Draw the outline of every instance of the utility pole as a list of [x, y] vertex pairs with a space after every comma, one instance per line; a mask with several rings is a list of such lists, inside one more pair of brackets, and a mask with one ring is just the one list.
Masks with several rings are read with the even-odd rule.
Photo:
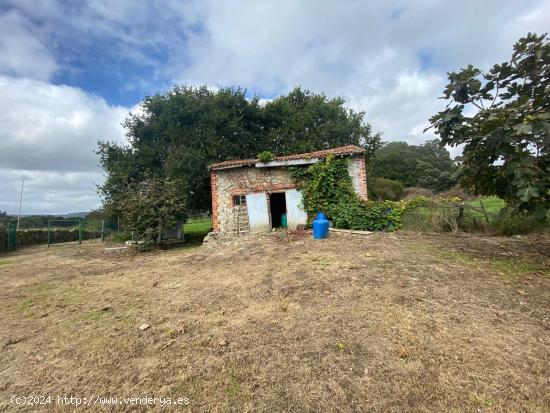
[[22, 198], [24, 186], [24, 178], [23, 176], [22, 182], [20, 195], [19, 204], [18, 216], [17, 223], [17, 230], [19, 230], [20, 222], [21, 208], [22, 202]]

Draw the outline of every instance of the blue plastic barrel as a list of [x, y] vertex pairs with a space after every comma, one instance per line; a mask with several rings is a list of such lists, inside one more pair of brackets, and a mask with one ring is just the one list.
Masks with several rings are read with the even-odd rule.
[[328, 237], [329, 231], [329, 222], [326, 216], [323, 212], [319, 212], [313, 222], [313, 231], [314, 239], [323, 239]]

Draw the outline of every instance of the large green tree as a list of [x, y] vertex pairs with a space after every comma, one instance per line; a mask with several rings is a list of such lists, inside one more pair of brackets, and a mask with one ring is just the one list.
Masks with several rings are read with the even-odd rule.
[[258, 98], [248, 99], [245, 90], [232, 88], [213, 90], [203, 87], [198, 88], [179, 86], [165, 92], [146, 97], [142, 103], [139, 113], [130, 114], [124, 124], [129, 142], [127, 147], [108, 142], [99, 142], [98, 155], [107, 176], [105, 183], [100, 187], [106, 205], [114, 215], [120, 213], [119, 200], [128, 184], [143, 181], [145, 176], [152, 176], [181, 179], [186, 182], [187, 210], [207, 210], [210, 206], [209, 175], [208, 164], [234, 158], [256, 157], [261, 151], [270, 151], [277, 155], [316, 150], [351, 144], [362, 145], [370, 155], [380, 142], [379, 134], [374, 134], [364, 119], [364, 113], [347, 110], [342, 99], [331, 99], [299, 88], [264, 105], [260, 105]]
[[132, 234], [133, 240], [144, 240], [146, 244], [152, 243], [161, 244], [163, 230], [175, 226], [177, 219], [185, 219], [185, 194], [181, 189], [186, 183], [174, 179], [146, 176], [142, 182], [129, 183], [125, 188], [120, 189], [123, 195], [118, 201], [121, 211], [121, 217], [124, 230]]
[[438, 191], [446, 190], [455, 184], [454, 174], [456, 170], [456, 166], [447, 150], [441, 146], [439, 140], [432, 140], [420, 145], [410, 145], [405, 142], [392, 142], [384, 143], [376, 152], [370, 166], [370, 175], [398, 181], [407, 187], [417, 186]]
[[430, 119], [435, 131], [441, 138], [442, 144], [454, 146], [463, 145], [460, 180], [463, 187], [474, 194], [497, 195], [519, 210], [533, 211], [540, 218], [544, 218], [550, 205], [550, 160], [549, 156], [550, 140], [550, 44], [546, 34], [539, 36], [530, 33], [514, 45], [511, 61], [495, 65], [486, 73], [471, 65], [457, 72], [448, 73], [449, 83], [442, 94], [448, 106]]
[[263, 111], [263, 117], [267, 134], [263, 138], [263, 144], [265, 148], [278, 155], [311, 151], [324, 149], [352, 144], [362, 146], [367, 150], [368, 159], [380, 144], [380, 133], [373, 133], [371, 126], [364, 121], [365, 112], [356, 112], [346, 108], [344, 99], [340, 98], [329, 99], [323, 94], [316, 94], [296, 88], [288, 94], [281, 96], [267, 103]]

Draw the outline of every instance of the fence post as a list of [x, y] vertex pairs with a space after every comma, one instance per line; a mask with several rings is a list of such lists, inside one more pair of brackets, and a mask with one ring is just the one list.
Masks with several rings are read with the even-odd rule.
[[464, 202], [461, 202], [459, 206], [458, 217], [457, 221], [459, 226], [462, 226], [464, 218]]
[[79, 246], [82, 242], [83, 228], [82, 224], [82, 220], [79, 220], [79, 230], [78, 228], [79, 234]]
[[105, 221], [106, 220], [102, 219], [101, 230], [101, 239], [103, 243], [105, 238], [104, 235], [104, 227]]
[[47, 235], [48, 245], [48, 249], [50, 245], [50, 220], [48, 220]]

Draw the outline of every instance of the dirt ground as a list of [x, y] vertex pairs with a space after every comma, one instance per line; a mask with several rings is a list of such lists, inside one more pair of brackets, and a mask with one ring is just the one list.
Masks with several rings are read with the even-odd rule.
[[[135, 254], [119, 249], [106, 250], [101, 243], [30, 248], [0, 257], [0, 411], [151, 411], [151, 407], [123, 404], [122, 397], [187, 398], [188, 404], [161, 408], [170, 411], [306, 412], [331, 411], [387, 412], [452, 411], [485, 412], [550, 411], [550, 241], [543, 239], [437, 235], [406, 233], [359, 235], [337, 234], [324, 241], [314, 241], [309, 233], [278, 233], [212, 242], [197, 248]], [[50, 405], [14, 405], [12, 396], [51, 396]], [[95, 406], [59, 404], [58, 395], [97, 401]], [[98, 397], [118, 397], [117, 405], [100, 405]]]

